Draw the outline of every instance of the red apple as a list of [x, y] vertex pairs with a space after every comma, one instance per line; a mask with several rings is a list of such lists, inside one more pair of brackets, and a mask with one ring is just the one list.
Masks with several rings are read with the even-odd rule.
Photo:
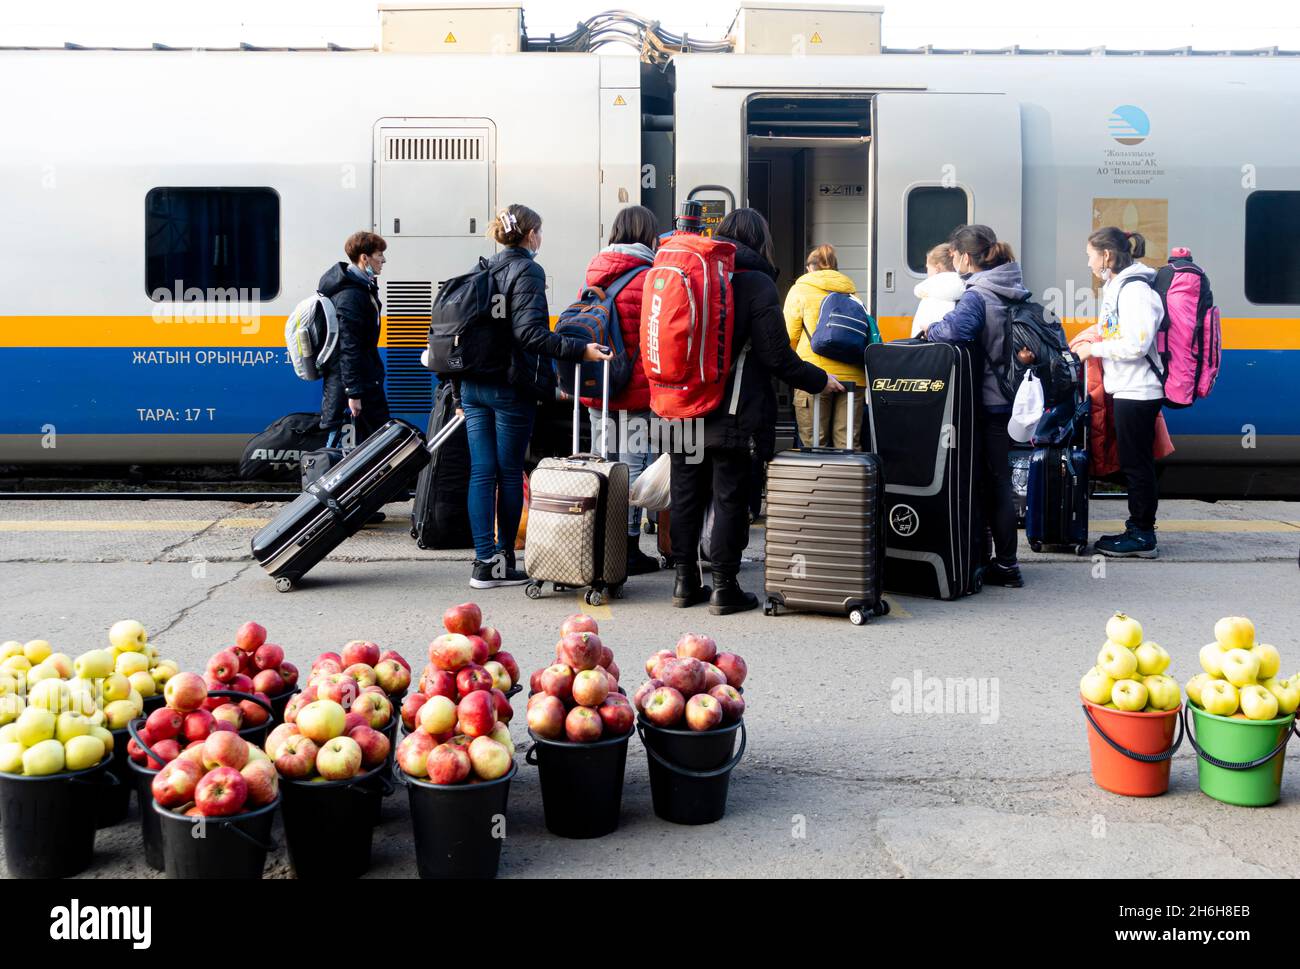
[[681, 636], [676, 645], [676, 656], [680, 658], [693, 658], [710, 663], [714, 661], [718, 652], [715, 640], [707, 635], [687, 632]]
[[500, 650], [502, 645], [502, 639], [499, 632], [495, 627], [484, 627], [478, 631], [478, 636], [482, 638], [487, 644], [489, 649], [489, 657], [496, 656]]
[[311, 776], [315, 770], [315, 763], [319, 748], [313, 740], [300, 734], [295, 734], [285, 738], [280, 745], [275, 761], [275, 766], [281, 775], [290, 779], [304, 779]]
[[740, 693], [733, 687], [725, 683], [713, 687], [708, 695], [718, 700], [722, 710], [722, 723], [729, 724], [738, 721], [744, 715], [745, 702]]
[[468, 777], [472, 767], [470, 756], [464, 748], [456, 747], [445, 742], [435, 747], [428, 755], [426, 761], [427, 776], [432, 783], [445, 785], [460, 783]]
[[705, 673], [704, 692], [709, 692], [715, 687], [721, 685], [726, 685], [726, 677], [720, 668], [710, 662], [704, 662]]
[[573, 672], [569, 666], [562, 664], [555, 664], [545, 669], [542, 673], [540, 683], [544, 692], [559, 697], [563, 702], [571, 699], [574, 676]]
[[238, 674], [240, 666], [240, 659], [234, 650], [224, 649], [212, 656], [207, 665], [207, 674], [222, 683], [228, 683]]
[[653, 691], [665, 685], [661, 680], [651, 679], [641, 685], [635, 692], [633, 696], [633, 703], [637, 710], [644, 712], [644, 701]]
[[[238, 704], [242, 714], [241, 729], [260, 726], [268, 721], [271, 715], [262, 705], [251, 700], [241, 700]], [[269, 699], [263, 692], [253, 694], [257, 699], [269, 704]]]
[[562, 738], [565, 733], [566, 714], [563, 702], [557, 697], [544, 693], [539, 693], [532, 698], [527, 713], [527, 723], [530, 730], [539, 737], [553, 740]]
[[235, 732], [219, 731], [211, 734], [204, 743], [203, 752], [203, 764], [209, 770], [219, 767], [228, 767], [239, 771], [249, 760], [249, 744]]
[[588, 632], [593, 633], [598, 633], [598, 624], [594, 618], [585, 614], [579, 613], [570, 615], [563, 621], [560, 631], [562, 637], [574, 633]]
[[133, 740], [128, 743], [128, 754], [132, 756], [133, 760], [151, 770], [160, 770], [167, 764], [177, 759], [180, 753], [180, 747], [176, 740], [171, 739], [156, 741], [150, 741], [150, 746], [154, 753], [158, 755], [159, 760], [150, 755], [143, 749], [136, 746], [140, 756], [136, 757], [132, 752]]
[[467, 636], [455, 633], [448, 633], [438, 637], [431, 642], [429, 648], [429, 661], [435, 669], [454, 673], [473, 661], [474, 646]]
[[293, 695], [286, 705], [283, 717], [285, 723], [295, 723], [298, 713], [307, 703], [311, 701], [306, 698], [305, 691]]
[[572, 695], [575, 702], [581, 705], [591, 707], [598, 707], [610, 693], [610, 680], [606, 672], [598, 669], [580, 671], [574, 678], [572, 686]]
[[399, 653], [393, 650], [388, 650], [380, 655], [380, 664], [389, 660], [394, 660], [400, 664], [406, 669], [408, 673], [412, 673], [412, 668], [409, 662]]
[[291, 723], [283, 723], [278, 725], [270, 732], [263, 748], [273, 762], [279, 754], [281, 745], [288, 737], [300, 735], [300, 731], [296, 725]]
[[583, 706], [575, 706], [568, 714], [565, 720], [565, 733], [568, 741], [578, 743], [587, 743], [599, 740], [603, 732], [603, 721], [601, 716], [593, 709]]
[[351, 712], [359, 714], [366, 719], [367, 725], [377, 730], [385, 727], [391, 722], [393, 710], [391, 701], [381, 693], [364, 693], [352, 703]]
[[497, 714], [497, 718], [500, 723], [507, 724], [510, 722], [513, 716], [513, 709], [509, 699], [503, 691], [495, 688], [490, 691], [492, 695]]
[[504, 776], [510, 771], [513, 760], [510, 748], [491, 737], [476, 737], [469, 745], [468, 752], [474, 774], [482, 780], [494, 780]]
[[402, 663], [394, 659], [388, 659], [380, 662], [374, 669], [377, 684], [390, 696], [402, 696], [410, 686], [411, 676], [409, 669]]
[[560, 661], [573, 669], [575, 673], [596, 668], [600, 659], [602, 644], [598, 635], [591, 632], [568, 633], [560, 642], [561, 650]]
[[298, 682], [299, 676], [299, 671], [297, 666], [288, 662], [280, 664], [279, 672], [284, 682], [284, 688], [286, 691], [294, 688]]
[[665, 685], [674, 688], [686, 698], [688, 698], [704, 691], [705, 671], [703, 662], [693, 658], [666, 660], [659, 668], [658, 678], [663, 680]]
[[243, 712], [237, 704], [225, 702], [212, 711], [214, 721], [230, 724], [232, 729], [239, 730], [243, 724]]
[[229, 683], [227, 688], [233, 690], [245, 693], [253, 693], [254, 689], [253, 682], [250, 676], [242, 673], [237, 673]]
[[403, 699], [400, 710], [403, 723], [408, 731], [414, 730], [418, 712], [428, 698], [423, 693], [410, 693]]
[[248, 807], [259, 807], [272, 803], [278, 795], [278, 786], [279, 776], [275, 765], [271, 760], [261, 759], [247, 763], [240, 771], [248, 788], [247, 801]]
[[276, 644], [266, 643], [257, 649], [254, 655], [254, 663], [258, 671], [273, 670], [278, 670], [283, 663], [285, 656], [283, 648]]
[[351, 664], [343, 671], [343, 675], [349, 676], [354, 679], [361, 690], [377, 684], [377, 676], [374, 668], [366, 664]]
[[471, 664], [459, 670], [456, 677], [457, 691], [462, 698], [475, 691], [492, 690], [494, 683], [491, 673], [481, 666]]
[[427, 755], [437, 746], [434, 737], [423, 730], [417, 730], [405, 737], [398, 743], [395, 756], [398, 766], [406, 773], [415, 777], [427, 777]]
[[367, 717], [362, 713], [349, 710], [345, 712], [342, 735], [346, 735], [352, 730], [359, 726], [365, 725], [369, 725]]
[[613, 693], [617, 693], [619, 689], [619, 685], [618, 678], [610, 671], [602, 667], [597, 667], [597, 670], [605, 676], [608, 686], [608, 692]]
[[319, 674], [328, 675], [341, 673], [343, 669], [341, 658], [336, 654], [323, 654], [311, 665], [310, 676], [314, 677]]
[[655, 678], [655, 670], [662, 661], [676, 658], [675, 652], [668, 650], [659, 650], [647, 659], [645, 666], [647, 676]]
[[458, 718], [465, 734], [473, 738], [489, 734], [497, 722], [496, 708], [490, 691], [476, 690], [463, 698], [458, 705], [457, 710]]
[[516, 660], [508, 651], [498, 651], [494, 656], [495, 661], [501, 664], [509, 675], [513, 684], [520, 682], [520, 669]]
[[685, 700], [680, 692], [668, 685], [654, 690], [645, 698], [642, 712], [651, 723], [664, 728], [670, 728], [680, 720], [685, 710]]
[[346, 735], [356, 742], [362, 753], [362, 764], [365, 769], [372, 769], [384, 763], [387, 758], [391, 748], [389, 738], [382, 732], [365, 725], [361, 725], [355, 728]]
[[604, 734], [611, 736], [620, 736], [631, 731], [635, 721], [635, 715], [629, 701], [620, 694], [610, 694], [597, 710], [604, 724]]
[[372, 642], [357, 640], [346, 643], [341, 652], [341, 662], [345, 668], [355, 664], [362, 664], [373, 667], [380, 661], [380, 649], [378, 645]]
[[199, 709], [207, 698], [207, 687], [203, 678], [197, 674], [189, 672], [181, 672], [168, 679], [164, 687], [164, 695], [167, 705], [180, 712], [185, 713]]
[[235, 646], [241, 651], [248, 653], [255, 652], [266, 640], [267, 632], [265, 628], [256, 622], [248, 621], [238, 628], [235, 638]]
[[608, 668], [613, 661], [613, 651], [607, 646], [602, 643], [600, 650], [600, 654], [597, 665]]
[[353, 677], [343, 673], [328, 675], [316, 683], [317, 700], [330, 700], [346, 708], [351, 706], [360, 693], [359, 685]]
[[179, 757], [164, 766], [154, 777], [151, 783], [151, 789], [154, 799], [164, 807], [174, 808], [194, 799], [195, 789], [205, 772], [202, 766], [191, 759]]
[[718, 699], [705, 693], [701, 693], [693, 696], [687, 701], [685, 709], [685, 716], [688, 727], [694, 731], [704, 731], [712, 729], [721, 724], [723, 717], [723, 712], [721, 704]]
[[487, 662], [489, 655], [489, 647], [486, 641], [476, 634], [467, 636], [471, 643], [472, 647], [472, 663], [480, 666]]
[[221, 731], [232, 732], [237, 732], [239, 729], [234, 722], [227, 720], [219, 720], [214, 718], [211, 728], [212, 733]]
[[146, 744], [152, 746], [153, 741], [147, 729], [139, 731], [140, 741], [138, 741], [134, 738], [129, 739], [127, 745], [127, 753], [129, 758], [137, 764], [143, 765], [148, 755], [144, 746]]
[[743, 658], [736, 654], [723, 652], [717, 655], [714, 663], [725, 675], [727, 683], [738, 690], [742, 685], [747, 675], [747, 666]]
[[449, 633], [457, 633], [467, 636], [477, 634], [482, 625], [482, 616], [480, 608], [474, 603], [467, 602], [447, 609], [443, 617], [444, 626]]
[[198, 782], [195, 792], [196, 806], [203, 816], [228, 816], [237, 813], [244, 805], [248, 796], [248, 789], [246, 781], [237, 769], [222, 766], [210, 771]]
[[278, 696], [288, 691], [285, 682], [279, 669], [265, 669], [258, 672], [253, 679], [254, 691], [270, 696]]
[[529, 684], [530, 686], [530, 693], [535, 694], [543, 692], [542, 685], [542, 678], [545, 668], [534, 671], [530, 676]]
[[213, 729], [214, 719], [211, 712], [201, 708], [185, 714], [181, 734], [187, 742], [205, 741]]
[[458, 698], [456, 679], [455, 674], [448, 671], [438, 670], [429, 666], [421, 678], [419, 691], [429, 697], [436, 695], [443, 695], [454, 701]]
[[160, 707], [152, 712], [146, 720], [145, 728], [149, 736], [158, 740], [175, 739], [180, 732], [184, 723], [185, 715], [168, 707]]
[[232, 651], [239, 657], [239, 672], [250, 676], [254, 675], [257, 671], [254, 658], [254, 654], [235, 649]]

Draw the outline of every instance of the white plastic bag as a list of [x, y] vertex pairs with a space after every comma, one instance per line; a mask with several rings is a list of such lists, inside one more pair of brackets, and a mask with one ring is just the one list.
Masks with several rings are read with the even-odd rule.
[[1044, 397], [1041, 383], [1031, 369], [1026, 374], [1016, 394], [1008, 425], [1008, 432], [1013, 441], [1028, 444], [1044, 412]]
[[671, 466], [669, 453], [661, 455], [640, 474], [632, 485], [629, 494], [629, 504], [641, 507], [650, 511], [662, 511], [670, 508], [671, 492]]

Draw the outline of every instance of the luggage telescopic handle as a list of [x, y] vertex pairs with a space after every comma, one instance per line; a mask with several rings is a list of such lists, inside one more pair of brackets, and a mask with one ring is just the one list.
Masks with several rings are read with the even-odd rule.
[[852, 451], [855, 431], [854, 423], [855, 407], [855, 399], [857, 384], [852, 381], [843, 381], [842, 384], [847, 394], [848, 409], [847, 414], [847, 450]]
[[426, 444], [426, 450], [433, 455], [466, 421], [465, 415], [461, 413], [453, 415], [452, 419], [439, 430]]
[[[853, 450], [852, 444], [854, 433], [854, 424], [853, 420], [855, 399], [857, 384], [851, 381], [841, 381], [848, 396], [847, 436], [849, 444], [848, 450]], [[820, 404], [821, 394], [813, 395], [813, 437], [812, 448], [820, 447]], [[833, 446], [833, 436], [830, 444]]]
[[[610, 359], [605, 359], [603, 363], [603, 379], [601, 419], [601, 458], [606, 460], [608, 455], [607, 424], [608, 419], [609, 395]], [[579, 455], [580, 436], [579, 431], [580, 409], [581, 371], [582, 362], [575, 363], [574, 402], [571, 455]]]

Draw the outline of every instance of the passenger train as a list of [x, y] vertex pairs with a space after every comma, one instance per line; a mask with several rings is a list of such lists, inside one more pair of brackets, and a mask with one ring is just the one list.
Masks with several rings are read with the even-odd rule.
[[619, 207], [640, 202], [657, 211], [665, 230], [684, 199], [703, 199], [711, 221], [740, 204], [760, 208], [773, 225], [784, 291], [811, 245], [832, 242], [887, 339], [906, 336], [927, 249], [961, 222], [987, 222], [1016, 249], [1035, 297], [1058, 310], [1071, 333], [1092, 322], [1096, 301], [1084, 251], [1091, 230], [1112, 223], [1146, 234], [1153, 266], [1174, 246], [1187, 246], [1210, 276], [1223, 321], [1223, 366], [1212, 397], [1167, 417], [1177, 450], [1164, 469], [1166, 492], [1223, 496], [1296, 495], [1300, 448], [1300, 160], [1287, 119], [1300, 99], [1300, 59], [1280, 52], [882, 51], [854, 54], [698, 51], [685, 42], [670, 57], [642, 58], [527, 42], [508, 53], [398, 53], [385, 50], [0, 50], [0, 83], [8, 92], [0, 181], [8, 266], [0, 291], [0, 465], [235, 462], [249, 437], [286, 412], [318, 410], [321, 385], [298, 380], [285, 360], [283, 323], [358, 227], [380, 232], [390, 244], [382, 281], [384, 353], [393, 412], [424, 421], [433, 381], [418, 361], [437, 284], [495, 249], [483, 233], [499, 205], [520, 200], [545, 218], [541, 253], [553, 314], [573, 298]]

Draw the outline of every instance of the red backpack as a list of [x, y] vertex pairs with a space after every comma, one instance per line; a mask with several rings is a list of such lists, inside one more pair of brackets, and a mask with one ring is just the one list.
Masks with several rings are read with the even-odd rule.
[[645, 278], [641, 326], [641, 341], [644, 369], [649, 383], [651, 409], [660, 417], [671, 419], [698, 417], [717, 409], [723, 397], [730, 364], [733, 327], [733, 309], [730, 287], [736, 251], [732, 243], [690, 232], [676, 232], [663, 241]]

